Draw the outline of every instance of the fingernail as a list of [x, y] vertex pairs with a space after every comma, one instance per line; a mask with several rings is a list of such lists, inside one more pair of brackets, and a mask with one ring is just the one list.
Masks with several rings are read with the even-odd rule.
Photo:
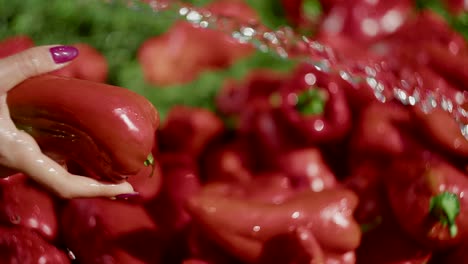
[[67, 62], [72, 60], [76, 57], [77, 57], [79, 53], [78, 49], [72, 46], [58, 46], [50, 48], [50, 52], [55, 63], [59, 64]]
[[118, 200], [123, 200], [134, 199], [139, 197], [139, 193], [137, 192], [133, 193], [121, 194], [114, 197]]

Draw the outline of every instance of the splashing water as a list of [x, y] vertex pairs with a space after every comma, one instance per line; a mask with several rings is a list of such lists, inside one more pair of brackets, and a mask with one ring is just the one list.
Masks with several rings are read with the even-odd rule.
[[199, 8], [175, 0], [150, 0], [145, 2], [137, 0], [104, 0], [110, 4], [123, 4], [134, 10], [149, 10], [156, 14], [163, 12], [172, 16], [175, 21], [186, 21], [197, 27], [216, 30], [228, 34], [241, 43], [251, 43], [259, 50], [263, 52], [271, 52], [285, 59], [308, 63], [314, 66], [317, 70], [337, 74], [344, 80], [356, 86], [363, 83], [372, 90], [375, 98], [381, 102], [396, 100], [403, 104], [421, 108], [426, 114], [437, 107], [451, 114], [460, 126], [461, 131], [465, 138], [468, 139], [468, 111], [463, 106], [467, 104], [466, 94], [460, 91], [453, 97], [449, 98], [439, 92], [417, 87], [408, 83], [418, 83], [414, 80], [401, 80], [395, 85], [390, 86], [381, 82], [376, 76], [383, 69], [378, 65], [367, 65], [364, 70], [356, 72], [335, 62], [335, 53], [332, 48], [317, 41], [295, 34], [291, 28], [285, 27], [276, 30], [272, 30], [258, 23], [241, 23], [232, 17], [215, 15], [207, 10]]

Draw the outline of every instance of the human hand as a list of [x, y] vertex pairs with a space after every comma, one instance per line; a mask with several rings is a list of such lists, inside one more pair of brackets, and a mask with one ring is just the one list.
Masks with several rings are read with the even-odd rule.
[[0, 165], [22, 172], [46, 188], [63, 198], [92, 197], [100, 196], [107, 197], [113, 197], [123, 194], [130, 194], [134, 193], [132, 186], [127, 182], [113, 184], [100, 182], [88, 177], [70, 174], [67, 170], [49, 157], [42, 153], [37, 143], [29, 134], [17, 129], [10, 116], [6, 98], [9, 90], [13, 89], [16, 85], [29, 78], [59, 69], [65, 66], [78, 55], [78, 50], [70, 46], [38, 46], [0, 60]]

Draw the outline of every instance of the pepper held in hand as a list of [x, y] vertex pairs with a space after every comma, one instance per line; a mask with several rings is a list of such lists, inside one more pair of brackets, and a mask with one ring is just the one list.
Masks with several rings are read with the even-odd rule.
[[7, 99], [11, 114], [16, 126], [32, 135], [39, 144], [45, 153], [54, 153], [78, 164], [93, 178], [105, 180], [118, 181], [125, 179], [138, 172], [152, 161], [151, 151], [154, 145], [155, 131], [159, 123], [158, 113], [151, 103], [141, 96], [126, 89], [99, 83], [48, 75], [28, 79], [10, 91]]

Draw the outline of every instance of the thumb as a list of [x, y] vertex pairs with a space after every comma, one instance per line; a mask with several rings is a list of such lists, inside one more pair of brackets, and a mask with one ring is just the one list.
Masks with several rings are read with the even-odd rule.
[[78, 49], [71, 46], [58, 46], [49, 45], [47, 46], [40, 46], [31, 48], [21, 52], [2, 59], [0, 59], [0, 94], [6, 93], [15, 86], [28, 78], [56, 70], [65, 66], [79, 54]]

